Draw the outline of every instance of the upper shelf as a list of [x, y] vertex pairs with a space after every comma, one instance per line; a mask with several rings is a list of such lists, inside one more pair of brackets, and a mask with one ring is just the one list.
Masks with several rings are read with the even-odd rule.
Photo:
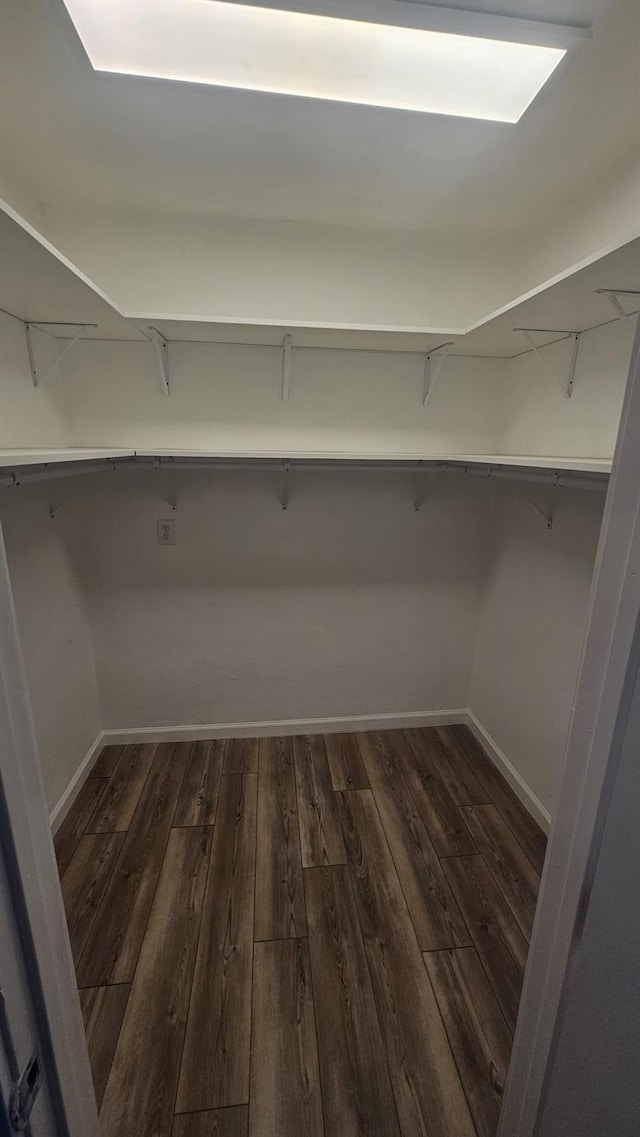
[[555, 470], [610, 474], [612, 467], [612, 459], [573, 457], [500, 454], [496, 455], [447, 456], [447, 460], [472, 464], [482, 464]]
[[237, 459], [283, 461], [287, 459], [304, 461], [373, 462], [382, 465], [388, 462], [426, 463], [438, 462], [457, 463], [469, 466], [492, 466], [516, 469], [520, 468], [581, 473], [611, 474], [612, 460], [602, 458], [496, 454], [389, 454], [385, 455], [364, 453], [360, 454], [305, 452], [282, 454], [262, 452], [231, 452], [173, 449], [145, 450], [71, 447], [64, 449], [6, 449], [0, 450], [0, 467], [17, 468], [33, 465], [55, 465], [76, 462], [140, 457], [144, 458], [207, 459]]
[[0, 449], [0, 467], [20, 467], [29, 465], [67, 463], [73, 461], [83, 461], [114, 458], [131, 457], [135, 454], [135, 450], [98, 448], [94, 449], [75, 448], [36, 450], [38, 449]]

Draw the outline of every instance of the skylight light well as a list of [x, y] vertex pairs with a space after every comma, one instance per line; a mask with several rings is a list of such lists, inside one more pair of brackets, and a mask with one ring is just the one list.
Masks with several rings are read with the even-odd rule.
[[93, 68], [101, 71], [303, 97], [513, 123], [517, 122], [565, 55], [567, 48], [410, 27], [214, 0], [64, 0]]

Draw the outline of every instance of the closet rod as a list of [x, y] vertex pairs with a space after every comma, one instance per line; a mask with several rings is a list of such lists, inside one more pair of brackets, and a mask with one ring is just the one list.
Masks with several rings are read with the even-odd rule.
[[[176, 461], [168, 460], [155, 468], [185, 471], [201, 469], [254, 471], [267, 469], [280, 472], [286, 460], [291, 472], [297, 470], [355, 472], [395, 472], [417, 474], [453, 474], [478, 476], [488, 478], [503, 478], [554, 485], [564, 488], [572, 487], [577, 488], [607, 490], [608, 475], [594, 474], [591, 478], [574, 476], [568, 471], [555, 470], [539, 471], [524, 467], [520, 469], [509, 469], [488, 464], [478, 466], [447, 460], [423, 460], [403, 462], [359, 462], [355, 460], [347, 460], [340, 462], [329, 460], [284, 459], [226, 460], [209, 460]], [[135, 465], [150, 465], [152, 460], [136, 458], [130, 461]]]
[[218, 470], [267, 471], [282, 472], [284, 464], [288, 464], [291, 474], [297, 470], [402, 473], [425, 475], [452, 474], [530, 482], [558, 487], [606, 491], [608, 475], [595, 473], [591, 476], [575, 476], [571, 472], [551, 468], [544, 471], [525, 467], [516, 469], [487, 463], [476, 465], [447, 460], [372, 461], [293, 459], [204, 459], [176, 460], [150, 457], [107, 459], [70, 465], [47, 465], [44, 469], [30, 470], [16, 469], [0, 476], [0, 488], [13, 488], [21, 484], [42, 482], [124, 469], [143, 469], [159, 471]]

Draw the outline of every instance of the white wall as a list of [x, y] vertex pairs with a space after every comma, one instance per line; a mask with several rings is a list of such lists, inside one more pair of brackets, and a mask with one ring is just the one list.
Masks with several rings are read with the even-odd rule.
[[[24, 328], [21, 322], [0, 312], [0, 447], [7, 448], [32, 447], [40, 446], [54, 448], [68, 444], [66, 427], [55, 395], [45, 388], [34, 389], [29, 368]], [[38, 352], [38, 358], [49, 361], [51, 348], [41, 333], [34, 332], [34, 339]]]
[[75, 552], [91, 611], [103, 721], [105, 728], [328, 717], [466, 707], [484, 554], [485, 515], [483, 486], [436, 478], [421, 513], [413, 509], [414, 484], [406, 476], [304, 472], [293, 479], [289, 511], [279, 508], [279, 478], [263, 473], [185, 474], [178, 479], [177, 546], [158, 547], [155, 520], [169, 515], [156, 477], [151, 471], [98, 477], [75, 506]]
[[[611, 458], [614, 450], [627, 375], [632, 341], [632, 330], [626, 322], [615, 319], [606, 325], [583, 334], [580, 345], [572, 397], [567, 400], [556, 382], [533, 352], [508, 361], [503, 410], [504, 420], [498, 443], [500, 453]], [[571, 345], [565, 341], [545, 349], [545, 356], [561, 375], [566, 374]]]
[[516, 266], [509, 241], [448, 234], [443, 238], [409, 230], [277, 221], [242, 220], [172, 214], [132, 213], [49, 205], [45, 223], [31, 215], [22, 196], [12, 204], [42, 233], [109, 296], [125, 315], [265, 324], [389, 327], [420, 330], [461, 331], [519, 295], [513, 279]]
[[[1, 492], [0, 512], [39, 747], [47, 801], [50, 809], [57, 803], [101, 728], [91, 634], [83, 592], [68, 551], [64, 530], [63, 508], [54, 522], [49, 517], [49, 491], [41, 486]], [[55, 504], [61, 501], [68, 491], [66, 487], [52, 498]]]
[[[525, 485], [498, 485], [477, 480], [427, 477], [423, 510], [414, 512], [415, 481], [408, 475], [303, 471], [292, 477], [290, 509], [281, 511], [276, 472], [181, 472], [175, 475], [177, 546], [158, 547], [155, 520], [170, 516], [161, 475], [145, 470], [95, 476], [51, 487], [55, 504], [66, 500], [53, 522], [48, 517], [49, 496], [46, 487], [4, 492], [2, 514], [49, 803], [55, 805], [100, 729], [347, 716], [470, 708], [547, 810], [554, 808], [601, 511], [601, 498], [587, 491], [543, 491]], [[555, 510], [551, 532], [528, 498]]]
[[[605, 495], [581, 490], [540, 490], [524, 483], [520, 486], [501, 487], [489, 571], [480, 609], [470, 696], [471, 710], [544, 807], [552, 814], [561, 779], [565, 744], [583, 634], [586, 609]], [[530, 498], [553, 513], [553, 528], [548, 530], [544, 519], [533, 507]]]
[[216, 344], [170, 344], [171, 398], [162, 396], [153, 348], [149, 343], [79, 343], [66, 364], [63, 392], [66, 422], [74, 445], [150, 448], [212, 449], [221, 453], [367, 455], [372, 457], [494, 452], [505, 383], [505, 360], [450, 358], [427, 407], [422, 406], [424, 357], [418, 354], [293, 348], [290, 401], [281, 400], [282, 353], [279, 348]]

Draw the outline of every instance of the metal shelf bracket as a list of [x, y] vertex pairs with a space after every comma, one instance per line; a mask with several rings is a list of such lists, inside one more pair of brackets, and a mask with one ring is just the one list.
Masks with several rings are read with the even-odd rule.
[[164, 497], [173, 512], [176, 512], [178, 503], [173, 471], [172, 472], [171, 463], [161, 463], [156, 459], [153, 464], [153, 467], [156, 472], [161, 472], [164, 476]]
[[163, 334], [155, 327], [149, 326], [148, 330], [154, 346], [161, 383], [162, 391], [165, 397], [170, 397], [170, 375], [169, 352], [169, 346], [167, 341]]
[[617, 316], [628, 324], [634, 334], [636, 325], [633, 313], [628, 313], [624, 307], [620, 298], [624, 296], [634, 296], [640, 299], [640, 292], [635, 290], [609, 289], [596, 289], [595, 293], [606, 297]]
[[49, 517], [51, 521], [55, 521], [57, 514], [62, 507], [68, 503], [71, 498], [75, 496], [75, 493], [71, 493], [54, 503], [53, 497], [50, 498], [49, 507]]
[[282, 401], [288, 401], [290, 393], [291, 363], [291, 357], [293, 338], [293, 334], [288, 334], [284, 336], [282, 343], [282, 388], [281, 395]]
[[424, 363], [423, 399], [422, 400], [423, 406], [426, 406], [433, 392], [434, 387], [450, 349], [453, 345], [453, 341], [448, 341], [426, 353]]
[[[37, 388], [43, 384], [71, 350], [87, 329], [98, 327], [93, 323], [85, 323], [81, 324], [64, 322], [30, 321], [23, 321], [24, 325], [28, 359], [33, 386]], [[45, 372], [41, 372], [36, 364], [32, 333], [33, 329], [43, 331], [45, 327], [73, 327], [79, 329]]]
[[291, 466], [290, 462], [286, 461], [282, 465], [282, 479], [280, 501], [282, 510], [287, 512], [290, 500], [290, 474]]
[[419, 512], [422, 508], [427, 496], [427, 478], [432, 475], [434, 471], [424, 467], [421, 460], [418, 466], [418, 477], [416, 481], [414, 500], [414, 511]]
[[[566, 398], [571, 398], [573, 390], [581, 333], [573, 330], [569, 331], [556, 329], [524, 328], [513, 328], [513, 330], [522, 334], [547, 371], [559, 385]], [[571, 340], [571, 351], [566, 375], [560, 375], [543, 354], [543, 349], [534, 341], [532, 333], [536, 333], [548, 335], [557, 335], [559, 339], [566, 338]]]
[[542, 507], [532, 498], [527, 498], [528, 501], [533, 507], [545, 520], [547, 529], [551, 530], [553, 526], [553, 515], [550, 510], [546, 510]]

